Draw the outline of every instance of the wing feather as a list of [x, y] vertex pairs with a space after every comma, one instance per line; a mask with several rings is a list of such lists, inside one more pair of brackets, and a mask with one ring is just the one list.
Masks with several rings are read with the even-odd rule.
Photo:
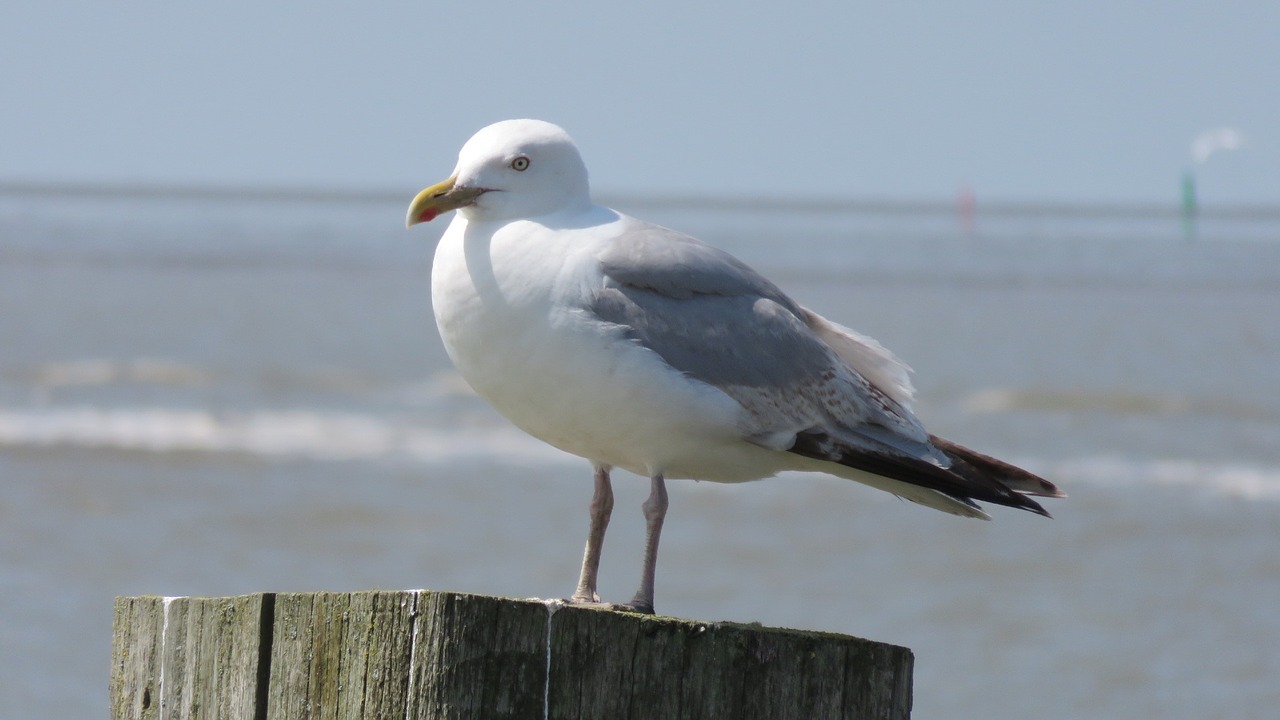
[[913, 392], [908, 367], [879, 343], [799, 306], [770, 282], [732, 256], [673, 231], [637, 222], [597, 256], [605, 279], [586, 309], [600, 321], [616, 326], [631, 341], [651, 351], [671, 367], [732, 397], [743, 408], [742, 437], [759, 445], [859, 471], [843, 473], [913, 500], [959, 514], [985, 518], [975, 499], [1048, 515], [1029, 495], [1061, 496], [1054, 485], [1025, 471], [927, 433], [910, 409]]

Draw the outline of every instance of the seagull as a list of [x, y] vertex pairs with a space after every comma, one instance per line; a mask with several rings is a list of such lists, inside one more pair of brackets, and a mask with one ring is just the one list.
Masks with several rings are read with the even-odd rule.
[[[476, 392], [519, 428], [550, 445], [589, 461], [595, 473], [588, 534], [578, 585], [569, 601], [652, 614], [659, 539], [668, 506], [666, 479], [693, 479], [729, 483], [767, 478], [783, 471], [812, 471], [851, 479], [935, 509], [961, 516], [989, 519], [976, 500], [1049, 515], [1031, 496], [1065, 497], [1054, 484], [1017, 467], [930, 434], [911, 411], [910, 369], [879, 343], [801, 306], [771, 282], [735, 257], [691, 237], [592, 203], [585, 164], [573, 139], [556, 124], [523, 118], [485, 126], [464, 144], [452, 176], [419, 192], [408, 207], [407, 227], [456, 211], [434, 254], [431, 298], [440, 336], [455, 367]], [[602, 603], [596, 588], [604, 537], [614, 504], [610, 473], [617, 468], [650, 478], [650, 492], [642, 506], [646, 527], [640, 587], [627, 604]]]

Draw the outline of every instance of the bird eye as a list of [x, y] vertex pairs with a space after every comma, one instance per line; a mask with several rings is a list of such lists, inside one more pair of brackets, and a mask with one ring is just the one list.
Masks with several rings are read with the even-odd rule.
[[524, 156], [520, 156], [511, 161], [510, 167], [518, 172], [522, 172], [528, 168], [530, 163], [529, 159]]

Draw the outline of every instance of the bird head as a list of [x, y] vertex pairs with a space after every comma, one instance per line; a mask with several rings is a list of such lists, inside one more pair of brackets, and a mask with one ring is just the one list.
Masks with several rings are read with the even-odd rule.
[[590, 203], [586, 168], [575, 144], [563, 129], [553, 124], [537, 120], [508, 120], [485, 127], [474, 135], [461, 149], [457, 166], [449, 178], [423, 190], [412, 200], [406, 219], [407, 226], [429, 221], [446, 212], [457, 209], [470, 220], [505, 220], [537, 217]]

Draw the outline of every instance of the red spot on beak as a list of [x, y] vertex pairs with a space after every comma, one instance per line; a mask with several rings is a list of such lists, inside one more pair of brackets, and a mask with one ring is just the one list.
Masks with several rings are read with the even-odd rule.
[[418, 222], [429, 222], [435, 219], [439, 213], [432, 209], [426, 209], [418, 217]]

